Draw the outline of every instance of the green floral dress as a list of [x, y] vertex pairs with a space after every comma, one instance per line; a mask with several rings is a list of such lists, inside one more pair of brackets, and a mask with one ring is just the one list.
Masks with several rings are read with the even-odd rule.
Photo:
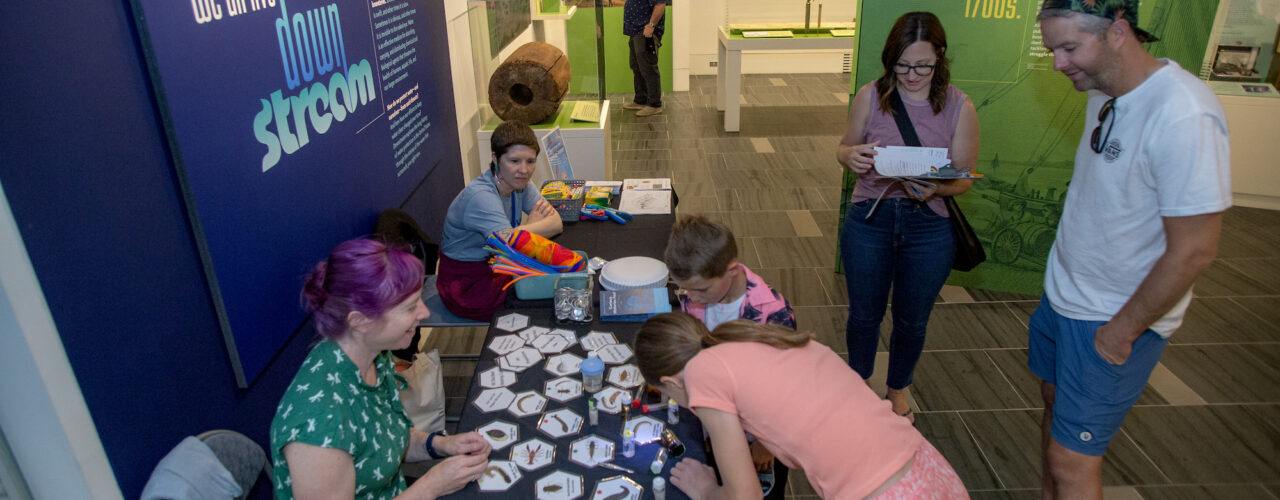
[[358, 369], [334, 341], [326, 340], [313, 347], [281, 400], [271, 426], [271, 452], [275, 475], [275, 490], [277, 500], [293, 499], [290, 473], [282, 448], [293, 442], [343, 450], [351, 455], [356, 475], [355, 499], [390, 499], [404, 491], [406, 483], [400, 469], [412, 425], [400, 402], [398, 389], [404, 386], [404, 379], [395, 374], [393, 361], [390, 352], [383, 352], [375, 360], [378, 379], [376, 386], [367, 385], [361, 380]]

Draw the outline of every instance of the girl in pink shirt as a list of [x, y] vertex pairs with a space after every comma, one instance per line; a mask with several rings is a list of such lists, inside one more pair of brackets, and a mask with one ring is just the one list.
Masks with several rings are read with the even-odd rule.
[[713, 469], [690, 458], [680, 462], [671, 470], [671, 483], [692, 498], [761, 498], [761, 490], [743, 431], [750, 432], [779, 460], [789, 468], [802, 469], [820, 497], [829, 499], [894, 498], [969, 498], [962, 483], [948, 463], [909, 422], [894, 414], [888, 401], [881, 400], [839, 356], [806, 333], [745, 320], [726, 322], [710, 333], [699, 319], [684, 313], [666, 313], [647, 320], [637, 335], [635, 352], [639, 368], [646, 381], [698, 415], [711, 440], [723, 485], [718, 487]]

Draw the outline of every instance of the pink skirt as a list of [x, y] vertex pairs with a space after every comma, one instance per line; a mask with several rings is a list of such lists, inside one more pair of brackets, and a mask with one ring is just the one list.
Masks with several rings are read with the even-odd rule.
[[880, 500], [938, 499], [968, 499], [969, 495], [958, 475], [936, 448], [926, 439], [921, 439], [913, 464], [907, 474], [876, 498]]

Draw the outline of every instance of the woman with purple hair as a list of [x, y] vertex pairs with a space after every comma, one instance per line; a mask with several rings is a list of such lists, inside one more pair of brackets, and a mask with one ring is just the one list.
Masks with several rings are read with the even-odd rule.
[[[487, 463], [490, 445], [475, 432], [452, 436], [436, 433], [428, 434], [413, 428], [398, 397], [405, 380], [396, 374], [390, 350], [403, 349], [411, 342], [417, 323], [429, 315], [421, 297], [424, 270], [422, 262], [408, 252], [371, 239], [355, 239], [341, 243], [313, 269], [302, 290], [302, 300], [323, 340], [314, 346], [283, 396], [271, 425], [271, 452], [275, 473], [275, 492], [278, 499], [385, 497], [431, 499], [453, 492], [481, 476]], [[408, 489], [400, 468], [402, 460], [410, 462], [444, 458]]]

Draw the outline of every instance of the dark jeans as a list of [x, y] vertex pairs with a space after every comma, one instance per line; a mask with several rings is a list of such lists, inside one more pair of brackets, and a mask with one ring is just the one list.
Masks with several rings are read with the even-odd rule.
[[890, 342], [887, 387], [898, 390], [911, 385], [913, 372], [923, 350], [927, 323], [934, 303], [949, 274], [954, 256], [954, 237], [948, 218], [937, 215], [928, 206], [910, 199], [883, 199], [869, 218], [865, 218], [875, 200], [866, 200], [852, 204], [847, 212], [840, 238], [840, 247], [850, 304], [846, 335], [850, 366], [865, 379], [872, 375], [882, 319], [891, 289], [893, 326]]
[[[634, 102], [637, 104], [660, 108], [662, 104], [661, 96], [662, 92], [661, 78], [658, 66], [658, 56], [656, 50], [650, 51], [648, 46], [647, 39], [643, 34], [630, 36], [629, 44], [630, 48], [630, 67], [633, 73], [635, 94]], [[655, 35], [653, 39], [655, 45], [660, 42], [660, 38]]]

